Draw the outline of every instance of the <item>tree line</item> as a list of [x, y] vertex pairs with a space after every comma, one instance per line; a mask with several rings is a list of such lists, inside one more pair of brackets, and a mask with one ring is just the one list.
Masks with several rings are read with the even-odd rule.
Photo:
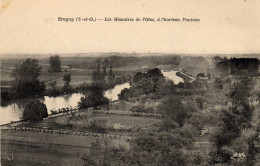
[[[252, 78], [244, 77], [239, 81], [232, 85], [228, 94], [229, 100], [229, 105], [227, 109], [223, 109], [220, 114], [219, 118], [219, 122], [216, 133], [212, 137], [214, 145], [211, 154], [212, 159], [210, 164], [223, 164], [246, 165], [254, 165], [255, 163], [256, 148], [254, 143], [257, 139], [257, 132], [253, 128], [251, 124], [253, 112], [254, 112], [254, 106], [250, 104], [248, 98], [252, 95], [253, 83]], [[237, 158], [233, 158], [236, 151], [236, 153], [244, 154], [244, 156], [237, 156]], [[240, 144], [240, 146], [237, 145]]]
[[[27, 58], [27, 59], [22, 62], [22, 64], [16, 64], [14, 68], [11, 73], [11, 77], [15, 79], [12, 83], [11, 88], [4, 90], [2, 88], [1, 95], [1, 104], [4, 104], [13, 99], [16, 99], [30, 97], [35, 97], [44, 95], [46, 91], [46, 87], [45, 82], [41, 81], [40, 81], [39, 77], [41, 73], [42, 68], [41, 67], [36, 59]], [[61, 64], [60, 57], [57, 55], [53, 56], [52, 55], [49, 59], [50, 67], [49, 72], [61, 72]], [[65, 74], [63, 79], [65, 83], [63, 88], [63, 92], [68, 93], [70, 93], [72, 89], [70, 85], [68, 84], [71, 82], [71, 78], [70, 73], [66, 75]], [[56, 88], [56, 81], [49, 83], [52, 88], [52, 92], [50, 92], [50, 95], [55, 95], [59, 94]]]
[[213, 60], [214, 64], [215, 64], [215, 68], [219, 71], [221, 77], [222, 76], [227, 76], [231, 75], [238, 76], [246, 75], [246, 74], [250, 76], [258, 76], [258, 74], [259, 66], [260, 62], [258, 58], [231, 58], [229, 59], [225, 57], [224, 58], [217, 56], [215, 56]]

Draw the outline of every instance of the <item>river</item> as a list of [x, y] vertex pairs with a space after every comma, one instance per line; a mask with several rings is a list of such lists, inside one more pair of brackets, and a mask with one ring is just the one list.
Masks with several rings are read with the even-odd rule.
[[164, 76], [165, 77], [168, 79], [169, 79], [175, 83], [173, 84], [178, 84], [182, 82], [183, 84], [184, 80], [180, 77], [175, 74], [179, 71], [176, 71], [172, 70], [168, 71], [162, 70], [162, 73]]
[[[41, 101], [46, 105], [49, 114], [51, 113], [50, 110], [57, 110], [60, 108], [72, 107], [73, 108], [77, 106], [79, 101], [81, 100], [79, 99], [85, 95], [79, 93], [75, 93], [73, 94], [66, 95], [55, 97], [51, 97], [45, 96], [41, 98], [37, 98]], [[28, 104], [32, 99], [22, 99], [5, 106], [0, 106], [0, 125], [9, 123], [12, 121], [18, 121], [22, 115], [22, 113], [27, 103]], [[129, 88], [131, 84], [127, 83], [123, 83], [125, 84], [117, 85], [112, 89], [105, 91], [105, 92], [104, 96], [112, 100], [113, 101], [118, 100], [118, 94], [125, 88]]]
[[[85, 96], [84, 95], [79, 93], [73, 93], [75, 94], [66, 95], [55, 97], [51, 97], [45, 96], [41, 98], [37, 98], [41, 101], [46, 105], [49, 114], [50, 114], [50, 110], [54, 110], [53, 109], [57, 110], [61, 108], [72, 107], [76, 107], [81, 97]], [[12, 121], [16, 121], [20, 120], [23, 110], [28, 103], [34, 99], [22, 99], [5, 106], [0, 106], [0, 125], [3, 124], [9, 123]], [[112, 101], [114, 101], [118, 100], [118, 96], [124, 88], [129, 88], [131, 84], [127, 83], [117, 85], [113, 88], [109, 90], [105, 91], [104, 96], [108, 98]], [[166, 78], [171, 80], [176, 84], [183, 82], [183, 79], [177, 76], [176, 73], [179, 71], [174, 71], [170, 70], [172, 71], [162, 71], [163, 74]]]

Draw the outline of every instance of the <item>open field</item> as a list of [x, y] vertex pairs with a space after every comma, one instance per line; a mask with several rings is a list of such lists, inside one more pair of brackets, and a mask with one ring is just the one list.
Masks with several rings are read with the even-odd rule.
[[[157, 127], [161, 122], [161, 119], [156, 117], [134, 116], [118, 114], [112, 113], [114, 114], [94, 113], [90, 112], [86, 112], [80, 111], [82, 112], [79, 112], [74, 115], [70, 113], [68, 114], [63, 115], [45, 119], [41, 122], [40, 123], [26, 124], [22, 124], [18, 126], [28, 126], [37, 128], [54, 129], [52, 128], [57, 129], [63, 128], [67, 130], [66, 125], [70, 124], [73, 125], [73, 130], [75, 131], [79, 131], [88, 130], [87, 125], [92, 121], [97, 121], [102, 123], [104, 122], [106, 128], [108, 129], [112, 129], [114, 133], [118, 131], [116, 130], [127, 130], [148, 129], [153, 129]], [[63, 127], [61, 126], [64, 125]]]
[[109, 133], [105, 134], [91, 133], [73, 130], [60, 129], [58, 130], [48, 129], [52, 123], [59, 124], [74, 123], [75, 126], [84, 126], [85, 121], [99, 120], [98, 121], [103, 120], [107, 121], [107, 127], [114, 127], [115, 125], [129, 129], [130, 128], [151, 128], [155, 125], [160, 123], [162, 121], [158, 118], [146, 117], [139, 117], [122, 115], [97, 114], [93, 113], [79, 112], [71, 118], [73, 114], [68, 114], [46, 119], [41, 122], [34, 125], [36, 126], [30, 125], [31, 128], [26, 128], [17, 126], [16, 129], [8, 130], [2, 128], [1, 133], [1, 163], [5, 165], [19, 165], [23, 166], [30, 165], [82, 165], [81, 156], [89, 151], [92, 142], [98, 139], [101, 141], [109, 140], [113, 145], [117, 146], [122, 145], [129, 149], [129, 139], [133, 139], [130, 133], [117, 133], [111, 134]]
[[[76, 76], [72, 75], [71, 77], [71, 81], [70, 84], [72, 87], [76, 87], [79, 86], [84, 83], [91, 83], [91, 76]], [[58, 87], [62, 87], [64, 84], [63, 78], [62, 76], [56, 79], [54, 77], [54, 79], [50, 81], [46, 81], [46, 85], [47, 89], [50, 88], [49, 83], [55, 81], [56, 81], [56, 86]]]
[[[61, 87], [64, 83], [62, 79], [65, 74], [71, 74], [72, 78], [71, 79], [71, 83], [72, 87], [76, 87], [84, 83], [89, 83], [91, 82], [92, 70], [88, 69], [76, 68], [70, 68], [68, 65], [71, 63], [80, 61], [83, 59], [61, 59], [62, 67], [61, 65], [62, 71], [62, 72], [55, 73], [51, 73], [48, 71], [49, 67], [49, 64], [48, 59], [39, 59], [39, 66], [41, 66], [41, 74], [39, 77], [40, 80], [46, 82], [46, 85], [47, 89], [49, 88], [48, 83], [55, 80], [57, 81], [57, 87]], [[16, 61], [17, 60], [13, 60], [9, 59], [11, 60], [1, 60], [0, 71], [1, 76], [0, 79], [1, 86], [6, 87], [4, 86], [9, 86], [11, 85], [11, 81], [14, 80], [11, 76], [11, 73], [17, 64], [22, 64], [23, 60], [20, 59]], [[113, 72], [115, 76], [124, 76], [132, 74], [139, 68], [137, 67], [129, 67], [127, 68], [121, 67], [117, 68], [113, 68]], [[107, 67], [107, 71], [109, 70]]]
[[73, 118], [71, 115], [65, 116], [61, 116], [54, 119], [53, 120], [58, 123], [60, 124], [69, 123], [73, 124], [77, 126], [83, 127], [85, 126], [87, 122], [95, 120], [100, 121], [106, 121], [107, 123], [107, 127], [109, 128], [132, 129], [142, 128], [143, 129], [152, 128], [157, 125], [161, 123], [161, 119], [150, 117], [139, 117], [131, 116], [119, 115], [101, 114], [81, 113], [77, 115], [76, 114]]
[[[101, 138], [90, 136], [69, 135], [52, 133], [47, 133], [27, 131], [1, 130], [1, 163], [4, 165], [12, 164], [11, 165], [48, 165], [82, 165], [81, 156], [89, 150], [91, 143], [97, 139], [102, 140], [109, 139], [111, 138]], [[111, 142], [116, 145], [124, 143], [124, 140], [118, 140], [118, 139]], [[8, 160], [13, 158], [13, 162]]]

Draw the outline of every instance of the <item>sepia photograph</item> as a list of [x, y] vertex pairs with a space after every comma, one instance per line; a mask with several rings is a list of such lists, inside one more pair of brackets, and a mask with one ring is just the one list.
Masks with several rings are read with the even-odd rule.
[[0, 157], [0, 165], [5, 166], [177, 166], [260, 166], [260, 0], [192, 0], [188, 1], [178, 0], [62, 0], [0, 0]]

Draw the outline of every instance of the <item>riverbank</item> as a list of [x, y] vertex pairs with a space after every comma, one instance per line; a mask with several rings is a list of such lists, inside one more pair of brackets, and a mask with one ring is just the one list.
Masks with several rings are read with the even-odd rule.
[[[54, 110], [58, 113], [60, 109], [64, 109], [77, 108], [78, 104], [79, 100], [80, 102], [81, 97], [84, 97], [84, 94], [78, 92], [82, 92], [87, 93], [87, 86], [89, 86], [90, 85], [85, 85], [80, 88], [70, 92], [75, 92], [73, 93], [68, 94], [64, 94], [57, 96], [40, 96], [36, 97], [46, 105], [48, 112], [49, 116], [52, 112], [50, 111]], [[12, 100], [6, 105], [0, 107], [2, 116], [0, 119], [0, 124], [4, 124], [8, 123], [12, 121], [19, 121], [22, 114], [24, 108], [28, 102], [36, 99], [31, 97], [30, 97], [28, 98], [27, 98]], [[124, 83], [122, 84], [116, 85], [111, 89], [105, 88], [109, 90], [104, 90], [105, 97], [109, 98], [112, 102], [118, 99], [118, 95], [121, 91], [122, 89], [130, 87], [130, 83]]]

